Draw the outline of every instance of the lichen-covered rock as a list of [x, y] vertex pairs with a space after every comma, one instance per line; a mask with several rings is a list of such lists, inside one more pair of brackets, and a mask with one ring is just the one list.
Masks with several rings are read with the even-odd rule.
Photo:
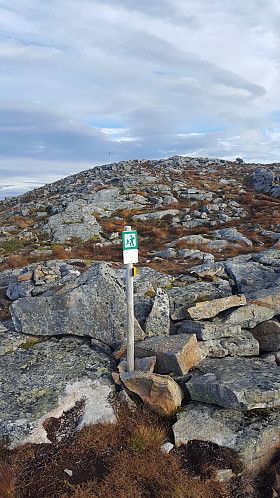
[[252, 304], [257, 304], [257, 305], [269, 308], [273, 311], [275, 315], [280, 313], [280, 286], [276, 285], [276, 286], [272, 288], [262, 289], [257, 291], [250, 294], [250, 299], [249, 299]]
[[160, 288], [157, 288], [153, 306], [149, 315], [146, 320], [145, 327], [145, 332], [147, 337], [151, 337], [157, 335], [169, 335], [170, 328], [169, 307], [169, 301], [168, 296], [166, 292]]
[[136, 371], [134, 372], [125, 372], [120, 374], [120, 377], [126, 388], [140, 396], [143, 402], [148, 408], [161, 416], [170, 416], [181, 404], [183, 397], [183, 392], [179, 386], [171, 377], [164, 375], [160, 375], [148, 372], [140, 372]]
[[224, 239], [231, 242], [239, 242], [239, 241], [243, 243], [247, 246], [252, 246], [252, 242], [246, 237], [241, 234], [235, 227], [231, 227], [227, 228], [220, 229], [213, 231], [213, 233], [214, 237], [219, 239]]
[[161, 219], [165, 216], [174, 216], [181, 213], [179, 212], [181, 211], [174, 209], [167, 209], [169, 210], [157, 211], [159, 212], [146, 213], [132, 216], [132, 220], [135, 220], [144, 221], [148, 220], [157, 219], [157, 220]]
[[199, 299], [209, 299], [209, 300], [231, 296], [232, 294], [231, 288], [228, 281], [218, 278], [217, 278], [216, 282], [196, 282], [183, 287], [175, 287], [167, 289], [170, 305], [170, 315], [173, 320], [180, 320], [188, 318], [188, 308], [196, 304]]
[[43, 425], [44, 421], [51, 416], [58, 417], [62, 415], [63, 410], [67, 410], [74, 406], [78, 400], [86, 399], [84, 417], [79, 424], [98, 422], [103, 420], [113, 420], [114, 416], [113, 410], [109, 402], [109, 396], [112, 392], [110, 370], [110, 359], [105, 354], [93, 350], [87, 342], [80, 338], [67, 338], [57, 340], [51, 339], [38, 343], [25, 342], [25, 347], [20, 347], [14, 351], [1, 355], [0, 370], [1, 387], [0, 396], [0, 437], [8, 434], [13, 445], [27, 441], [40, 442], [48, 441]]
[[210, 358], [206, 358], [199, 366], [199, 370], [198, 375], [195, 375], [185, 384], [192, 400], [207, 403], [212, 403], [226, 408], [233, 409], [251, 410], [257, 408], [268, 408], [280, 406], [280, 371], [278, 366], [271, 364], [260, 359], [254, 358], [227, 357], [218, 359]]
[[43, 233], [47, 233], [51, 236], [53, 241], [59, 243], [63, 243], [72, 238], [70, 237], [78, 237], [85, 241], [95, 236], [99, 236], [102, 229], [100, 225], [93, 214], [88, 213], [85, 208], [77, 203], [72, 203], [75, 205], [69, 205], [67, 209], [64, 212], [58, 213], [50, 217], [48, 222], [45, 225], [42, 231]]
[[233, 258], [233, 260], [227, 260], [225, 264], [226, 270], [231, 277], [235, 280], [238, 292], [244, 294], [249, 299], [258, 291], [279, 285], [280, 279], [279, 273], [275, 272], [274, 267], [266, 266], [254, 261], [241, 262], [240, 260]]
[[231, 325], [239, 325], [243, 328], [252, 328], [260, 323], [271, 319], [274, 315], [274, 311], [268, 308], [259, 306], [255, 304], [249, 304], [233, 310], [226, 311], [219, 317], [214, 318], [213, 322], [223, 324], [226, 326]]
[[[223, 276], [224, 274], [224, 262], [218, 261], [220, 262], [206, 262], [200, 265], [195, 266], [190, 269], [190, 273], [195, 275], [199, 277], [208, 277]], [[208, 242], [207, 247], [209, 247], [209, 243]]]
[[[118, 347], [126, 335], [126, 304], [124, 290], [113, 269], [106, 263], [95, 263], [76, 280], [72, 285], [66, 286], [56, 292], [51, 296], [28, 297], [17, 300], [11, 306], [11, 314], [17, 331], [32, 335], [51, 336], [70, 334], [81, 336], [89, 336], [113, 347]], [[135, 339], [144, 339], [144, 333], [135, 319]]]
[[[221, 408], [212, 404], [193, 403], [193, 402], [186, 405], [183, 412], [178, 414], [178, 420], [173, 426], [175, 445], [179, 446], [193, 440], [208, 441], [217, 444], [222, 447], [226, 447], [236, 451], [235, 466], [239, 465], [239, 470], [244, 467], [249, 470], [258, 472], [270, 462], [277, 449], [279, 443], [280, 421], [280, 414], [279, 410], [273, 410], [265, 412], [261, 410], [246, 414], [240, 411]], [[236, 468], [232, 469], [236, 472]]]
[[215, 316], [219, 313], [225, 310], [233, 307], [242, 306], [246, 305], [246, 299], [244, 295], [239, 296], [235, 295], [232, 296], [216, 299], [209, 301], [199, 302], [192, 306], [187, 309], [187, 314], [190, 319], [195, 320], [201, 320], [211, 318]]
[[75, 280], [80, 274], [80, 268], [76, 267], [74, 261], [72, 265], [60, 260], [54, 260], [30, 265], [22, 269], [17, 277], [11, 280], [8, 286], [6, 294], [10, 300], [16, 300], [20, 298], [39, 295]]
[[240, 335], [241, 331], [241, 325], [226, 325], [223, 323], [213, 323], [209, 321], [203, 321], [183, 320], [180, 324], [180, 326], [178, 330], [178, 334], [185, 333], [196, 334], [197, 339], [205, 341], [216, 339], [224, 337], [232, 337]]
[[245, 356], [243, 357], [257, 356], [259, 353], [259, 344], [251, 332], [246, 330], [242, 330], [239, 334], [232, 337], [225, 337], [208, 341], [204, 341], [208, 348], [208, 356], [210, 357], [217, 358], [227, 356]]
[[182, 335], [165, 336], [157, 336], [138, 342], [135, 346], [135, 356], [142, 358], [148, 356], [156, 356], [157, 359], [154, 371], [161, 374], [167, 374], [174, 373], [179, 376], [184, 375], [195, 365], [199, 364], [204, 359], [207, 354], [207, 350], [199, 350], [195, 335], [181, 334]]

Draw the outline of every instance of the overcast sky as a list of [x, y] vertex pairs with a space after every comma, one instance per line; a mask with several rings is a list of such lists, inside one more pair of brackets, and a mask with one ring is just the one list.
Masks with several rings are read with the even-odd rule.
[[109, 162], [109, 151], [113, 162], [136, 158], [161, 158], [178, 155], [235, 159], [241, 157], [248, 162], [280, 162], [280, 75], [279, 66], [280, 44], [280, 0], [99, 0], [0, 0], [0, 197], [17, 194], [76, 172]]

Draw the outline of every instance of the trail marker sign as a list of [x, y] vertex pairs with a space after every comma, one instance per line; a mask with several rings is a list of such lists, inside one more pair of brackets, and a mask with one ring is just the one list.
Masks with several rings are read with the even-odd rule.
[[137, 231], [124, 231], [123, 233], [122, 231], [123, 247], [123, 258], [124, 264], [135, 263], [139, 262], [138, 261], [138, 248]]
[[131, 231], [131, 226], [125, 226], [122, 234], [123, 246], [123, 259], [126, 266], [126, 287], [127, 309], [127, 371], [134, 371], [134, 313], [133, 290], [133, 279], [136, 274], [135, 268], [133, 271], [133, 263], [138, 263], [138, 249], [137, 232], [132, 230]]

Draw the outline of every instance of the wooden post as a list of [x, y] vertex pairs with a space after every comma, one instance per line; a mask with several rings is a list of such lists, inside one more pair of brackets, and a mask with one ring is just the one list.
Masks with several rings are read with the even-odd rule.
[[[134, 371], [134, 315], [133, 292], [133, 263], [127, 263], [126, 266], [126, 287], [127, 309], [127, 371]], [[125, 226], [123, 231], [131, 231], [131, 226]]]

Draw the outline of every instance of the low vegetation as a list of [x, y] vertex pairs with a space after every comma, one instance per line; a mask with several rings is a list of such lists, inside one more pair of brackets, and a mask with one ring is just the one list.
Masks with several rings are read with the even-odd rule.
[[[73, 409], [63, 415], [61, 419], [49, 419], [44, 425], [51, 443], [41, 444], [27, 444], [12, 450], [7, 449], [8, 440], [0, 445], [0, 494], [1, 498], [124, 498], [130, 497], [143, 498], [257, 498], [269, 496], [269, 483], [271, 479], [271, 469], [262, 474], [262, 478], [249, 476], [236, 477], [227, 485], [217, 479], [219, 469], [232, 468], [237, 472], [234, 452], [226, 448], [220, 448], [216, 445], [193, 441], [189, 445], [174, 449], [168, 454], [163, 452], [161, 448], [164, 442], [170, 438], [169, 421], [160, 419], [138, 404], [132, 411], [123, 406], [117, 408], [117, 423], [96, 424], [73, 433], [71, 423], [75, 415]], [[61, 429], [63, 419], [63, 432]]]

